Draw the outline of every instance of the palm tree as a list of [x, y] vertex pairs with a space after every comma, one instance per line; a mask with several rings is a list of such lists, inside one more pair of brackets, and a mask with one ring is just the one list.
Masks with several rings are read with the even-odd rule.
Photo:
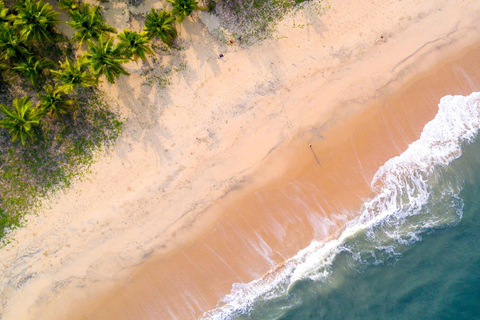
[[51, 5], [45, 3], [41, 0], [34, 2], [31, 0], [25, 0], [22, 4], [17, 7], [17, 14], [15, 17], [14, 25], [20, 29], [20, 35], [25, 36], [27, 41], [32, 39], [39, 42], [46, 41], [53, 42], [55, 33], [54, 26], [60, 22], [57, 18], [59, 12], [54, 11]]
[[79, 86], [84, 87], [89, 87], [97, 83], [96, 77], [88, 72], [88, 66], [83, 59], [78, 59], [76, 64], [73, 64], [67, 57], [65, 62], [61, 64], [61, 70], [50, 70], [55, 75], [56, 79], [62, 83], [62, 87], [66, 93], [71, 93], [75, 87]]
[[83, 4], [79, 10], [71, 11], [70, 14], [73, 22], [68, 22], [67, 24], [76, 30], [71, 40], [78, 41], [80, 46], [84, 40], [88, 40], [93, 39], [98, 41], [100, 36], [106, 33], [114, 33], [117, 31], [115, 29], [105, 23], [105, 21], [101, 15], [100, 8], [95, 6], [91, 8], [88, 4]]
[[80, 8], [80, 4], [75, 0], [60, 0], [58, 3], [58, 7], [62, 10], [69, 14], [71, 16], [73, 12], [79, 10]]
[[140, 33], [126, 29], [118, 35], [120, 42], [118, 45], [128, 59], [136, 60], [139, 58], [146, 61], [146, 54], [154, 54], [149, 45], [150, 40], [145, 32]]
[[121, 74], [128, 75], [130, 74], [122, 67], [121, 63], [129, 62], [124, 56], [123, 50], [120, 47], [113, 44], [113, 38], [108, 38], [105, 42], [101, 35], [97, 44], [89, 40], [88, 45], [89, 50], [86, 54], [86, 58], [89, 65], [98, 76], [105, 75], [107, 79], [110, 83], [114, 83], [116, 78], [118, 78]]
[[9, 9], [5, 7], [4, 2], [3, 0], [0, 0], [0, 26], [2, 27], [6, 27], [10, 25], [10, 18], [8, 14], [9, 13]]
[[198, 6], [198, 2], [195, 0], [166, 0], [171, 3], [173, 7], [172, 11], [173, 15], [177, 17], [177, 21], [180, 23], [195, 10], [204, 10], [206, 9]]
[[48, 85], [44, 87], [45, 93], [41, 93], [37, 94], [40, 99], [39, 106], [52, 120], [54, 117], [58, 120], [61, 114], [66, 114], [75, 106], [76, 102], [65, 97], [68, 92], [61, 85], [59, 88], [57, 83], [55, 86]]
[[54, 64], [51, 60], [43, 58], [37, 60], [33, 55], [27, 57], [26, 61], [15, 64], [14, 69], [19, 71], [25, 75], [28, 80], [32, 85], [37, 86], [36, 80], [42, 75], [45, 69], [50, 68], [54, 66]]
[[23, 56], [27, 56], [29, 53], [29, 49], [25, 45], [25, 37], [19, 36], [13, 27], [6, 25], [8, 26], [0, 26], [0, 59], [3, 59], [7, 60], [13, 58], [19, 58]]
[[3, 104], [0, 104], [0, 112], [4, 114], [4, 118], [0, 120], [0, 126], [8, 130], [12, 135], [12, 142], [19, 138], [23, 146], [27, 138], [32, 138], [32, 128], [38, 125], [44, 114], [42, 109], [37, 107], [33, 107], [29, 97], [24, 97], [22, 98], [16, 98], [13, 100], [11, 108]]
[[171, 13], [165, 10], [157, 11], [151, 8], [151, 12], [146, 15], [146, 20], [144, 30], [151, 39], [155, 37], [159, 37], [163, 42], [171, 47], [174, 41], [177, 36], [177, 32], [174, 26], [175, 18]]
[[4, 78], [3, 77], [2, 72], [7, 70], [11, 67], [10, 66], [7, 61], [1, 61], [0, 59], [0, 77]]

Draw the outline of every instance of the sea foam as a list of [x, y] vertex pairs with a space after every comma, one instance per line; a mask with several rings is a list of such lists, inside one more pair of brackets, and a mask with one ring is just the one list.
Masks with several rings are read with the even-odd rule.
[[[371, 184], [376, 196], [364, 204], [357, 218], [349, 223], [338, 238], [325, 243], [313, 240], [310, 245], [285, 262], [283, 266], [263, 277], [246, 284], [234, 284], [231, 293], [224, 297], [217, 308], [204, 314], [203, 319], [233, 319], [242, 314], [248, 314], [256, 302], [260, 300], [267, 301], [287, 294], [290, 287], [299, 280], [306, 279], [321, 281], [329, 278], [331, 264], [340, 252], [347, 252], [356, 264], [381, 264], [399, 258], [401, 248], [420, 240], [423, 232], [439, 227], [456, 223], [461, 219], [463, 203], [458, 195], [463, 182], [453, 180], [448, 182], [440, 176], [450, 163], [461, 156], [463, 145], [474, 141], [480, 126], [480, 93], [474, 93], [468, 96], [446, 96], [441, 99], [438, 112], [434, 119], [426, 124], [419, 139], [411, 144], [404, 153], [387, 161], [376, 173]], [[360, 241], [348, 241], [354, 237], [359, 237]]]

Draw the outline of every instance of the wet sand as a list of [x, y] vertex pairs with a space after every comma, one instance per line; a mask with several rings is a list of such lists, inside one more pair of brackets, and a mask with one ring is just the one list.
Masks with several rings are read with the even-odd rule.
[[[158, 53], [147, 62], [153, 67], [146, 76], [143, 64], [128, 63], [129, 77], [121, 77], [114, 86], [105, 82], [100, 87], [125, 120], [124, 132], [107, 154], [100, 154], [83, 180], [45, 200], [45, 209], [36, 216], [29, 216], [27, 226], [12, 232], [9, 244], [0, 251], [3, 266], [0, 277], [0, 315], [3, 320], [88, 318], [93, 319], [191, 319], [214, 307], [235, 282], [246, 282], [261, 277], [315, 239], [331, 238], [351, 219], [362, 202], [371, 195], [370, 180], [377, 168], [387, 159], [402, 152], [410, 142], [417, 138], [423, 126], [435, 114], [439, 98], [445, 94], [474, 91], [478, 78], [467, 79], [464, 73], [475, 74], [479, 67], [467, 61], [463, 68], [447, 63], [461, 57], [465, 48], [479, 41], [480, 2], [473, 0], [454, 2], [447, 0], [331, 0], [306, 2], [305, 7], [279, 22], [274, 38], [247, 47], [214, 38], [219, 22], [215, 16], [204, 12], [195, 13], [180, 25], [178, 43], [184, 49]], [[139, 31], [143, 24], [141, 17], [153, 8], [163, 7], [164, 1], [146, 0], [136, 9], [126, 3], [114, 1], [103, 4], [107, 21], [119, 30], [129, 27]], [[145, 85], [145, 81], [164, 76], [165, 65], [178, 70], [171, 74], [171, 86]], [[324, 14], [318, 12], [319, 6], [332, 5]], [[408, 99], [407, 87], [416, 86]], [[226, 55], [218, 60], [218, 52]]]
[[233, 283], [250, 282], [277, 267], [313, 240], [325, 240], [339, 233], [348, 221], [356, 216], [356, 211], [372, 193], [370, 184], [377, 169], [389, 159], [402, 153], [410, 143], [418, 138], [425, 124], [435, 116], [440, 98], [449, 94], [469, 94], [480, 89], [480, 46], [476, 45], [460, 52], [433, 52], [432, 61], [438, 61], [400, 87], [395, 82], [381, 91], [379, 97], [361, 111], [322, 130], [302, 132], [289, 144], [272, 153], [265, 166], [288, 171], [255, 190], [236, 192], [218, 202], [210, 209], [219, 220], [194, 241], [183, 245], [169, 254], [152, 259], [139, 268], [124, 284], [102, 298], [89, 301], [90, 307], [77, 314], [72, 318], [105, 319], [194, 319], [216, 306], [219, 300], [229, 292]]

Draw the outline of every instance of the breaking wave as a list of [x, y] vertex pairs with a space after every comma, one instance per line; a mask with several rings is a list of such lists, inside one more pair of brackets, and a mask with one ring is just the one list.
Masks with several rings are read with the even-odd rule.
[[335, 257], [342, 252], [349, 253], [350, 264], [356, 268], [368, 265], [389, 263], [399, 258], [403, 248], [421, 240], [423, 234], [433, 229], [455, 224], [462, 218], [463, 201], [459, 196], [463, 182], [450, 171], [448, 165], [461, 156], [463, 146], [474, 141], [480, 126], [480, 93], [474, 93], [469, 96], [446, 96], [441, 99], [436, 117], [425, 126], [419, 139], [411, 144], [404, 153], [386, 162], [375, 175], [371, 185], [376, 195], [363, 205], [357, 218], [347, 225], [338, 238], [327, 242], [314, 241], [281, 266], [264, 277], [245, 284], [234, 284], [231, 293], [224, 297], [217, 308], [204, 314], [203, 319], [231, 319], [250, 313], [255, 303], [279, 298], [288, 294], [290, 288], [299, 280], [308, 279], [319, 282], [327, 280]]

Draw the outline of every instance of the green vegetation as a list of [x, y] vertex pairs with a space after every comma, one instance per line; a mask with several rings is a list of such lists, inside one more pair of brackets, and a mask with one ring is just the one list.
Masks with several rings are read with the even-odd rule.
[[146, 33], [146, 32], [139, 33], [126, 29], [118, 35], [120, 42], [118, 46], [120, 50], [124, 53], [124, 55], [127, 59], [138, 60], [139, 57], [143, 60], [146, 60], [146, 54], [153, 54], [153, 52], [149, 46], [150, 40]]
[[58, 7], [70, 15], [74, 12], [78, 11], [80, 8], [80, 4], [75, 0], [62, 0], [58, 2]]
[[98, 41], [101, 36], [107, 33], [116, 33], [115, 29], [108, 25], [106, 23], [104, 19], [101, 14], [99, 7], [92, 7], [88, 4], [84, 4], [77, 10], [68, 10], [68, 12], [72, 20], [73, 21], [66, 23], [71, 27], [76, 30], [74, 35], [72, 38], [73, 41], [77, 41], [80, 45], [86, 40], [93, 40]]
[[172, 14], [176, 17], [178, 22], [180, 23], [195, 10], [206, 10], [203, 8], [198, 6], [198, 2], [195, 0], [166, 0], [171, 3], [173, 7], [172, 12]]
[[146, 20], [144, 30], [150, 39], [152, 39], [156, 37], [160, 38], [163, 42], [169, 46], [172, 46], [174, 41], [177, 36], [177, 32], [174, 26], [175, 18], [172, 13], [165, 11], [167, 10], [158, 11], [151, 8], [151, 12], [146, 15]]
[[53, 10], [51, 4], [46, 4], [41, 1], [33, 2], [33, 0], [26, 0], [19, 3], [16, 7], [17, 11], [16, 15], [11, 19], [15, 22], [13, 24], [19, 31], [20, 36], [25, 38], [27, 41], [32, 40], [36, 40], [39, 44], [44, 41], [53, 42], [56, 33], [54, 29], [55, 25], [61, 21], [57, 19], [59, 13]]
[[5, 7], [4, 2], [2, 1], [0, 1], [0, 27], [4, 27], [8, 26], [9, 22], [8, 15], [9, 9]]
[[30, 54], [30, 52], [26, 45], [25, 37], [20, 36], [15, 28], [7, 24], [0, 27], [0, 59], [5, 60], [14, 59], [12, 60], [17, 61], [22, 58]]
[[50, 70], [54, 75], [56, 80], [62, 83], [62, 86], [65, 90], [68, 93], [72, 92], [76, 87], [82, 87], [86, 88], [97, 84], [98, 80], [88, 69], [88, 66], [84, 58], [78, 59], [75, 64], [67, 57], [64, 63], [60, 63], [61, 70]]
[[[73, 178], [84, 172], [101, 146], [110, 144], [120, 133], [122, 124], [108, 105], [104, 103], [95, 87], [101, 74], [109, 72], [96, 72], [94, 65], [87, 62], [87, 56], [75, 59], [72, 41], [60, 34], [56, 29], [58, 13], [50, 5], [41, 1], [23, 0], [9, 7], [0, 1], [0, 204], [0, 239], [7, 230], [21, 225], [25, 214], [33, 211], [39, 196], [46, 196], [56, 189], [69, 185]], [[75, 41], [102, 39], [105, 33], [115, 31], [97, 16], [99, 9], [88, 8], [91, 20], [95, 22], [101, 21], [101, 26], [97, 24], [84, 34], [82, 29], [77, 30]], [[63, 0], [61, 6], [74, 18], [83, 7], [73, 1]], [[122, 61], [127, 61], [122, 50]], [[112, 43], [113, 37], [105, 42]]]
[[254, 0], [250, 1], [234, 0], [222, 0], [214, 3], [210, 2], [207, 4], [217, 15], [221, 21], [221, 27], [217, 29], [216, 36], [220, 39], [241, 36], [242, 40], [242, 44], [251, 44], [272, 37], [276, 24], [280, 21], [288, 14], [298, 9], [303, 7], [304, 4], [308, 3], [317, 15], [322, 15], [330, 7], [327, 0], [310, 1], [306, 0]]
[[59, 121], [61, 115], [69, 113], [75, 105], [77, 103], [73, 100], [71, 100], [66, 97], [67, 91], [65, 87], [60, 86], [59, 88], [56, 82], [55, 87], [48, 85], [44, 88], [46, 93], [39, 93], [37, 94], [40, 99], [39, 106], [51, 119], [55, 118]]
[[[33, 210], [39, 196], [48, 196], [52, 191], [70, 184], [73, 178], [84, 172], [101, 146], [110, 144], [120, 133], [122, 124], [100, 97], [96, 87], [103, 75], [109, 83], [114, 83], [120, 76], [129, 74], [122, 65], [131, 60], [146, 60], [146, 56], [153, 53], [150, 43], [153, 38], [158, 38], [171, 47], [176, 39], [175, 18], [180, 22], [194, 10], [200, 9], [195, 0], [172, 0], [173, 12], [152, 10], [147, 16], [144, 31], [137, 32], [126, 29], [116, 37], [110, 36], [117, 31], [107, 24], [99, 7], [71, 0], [60, 0], [57, 6], [69, 15], [70, 19], [66, 24], [76, 31], [70, 40], [57, 31], [59, 13], [43, 0], [20, 0], [9, 6], [0, 1], [0, 129], [0, 176], [0, 239], [6, 230], [21, 225], [24, 215]], [[87, 41], [89, 49], [77, 59], [74, 54], [74, 43], [81, 47]]]
[[48, 196], [54, 191], [69, 186], [74, 179], [81, 176], [89, 167], [98, 151], [104, 146], [110, 145], [120, 134], [122, 125], [117, 116], [93, 88], [79, 89], [69, 99], [77, 101], [75, 108], [69, 109], [68, 113], [59, 115], [60, 120], [52, 121], [44, 117], [37, 126], [32, 126], [32, 139], [25, 142], [24, 148], [19, 140], [11, 141], [11, 134], [6, 130], [0, 130], [0, 238], [10, 228], [22, 226], [24, 214], [34, 212], [38, 207], [37, 198]]
[[[39, 197], [48, 196], [54, 191], [67, 186], [88, 168], [97, 152], [114, 141], [121, 132], [122, 125], [117, 116], [100, 96], [97, 86], [104, 76], [108, 82], [113, 83], [121, 76], [129, 74], [122, 64], [132, 60], [146, 60], [147, 55], [172, 50], [177, 36], [176, 23], [180, 23], [195, 10], [204, 10], [196, 0], [168, 0], [172, 5], [172, 11], [151, 9], [146, 16], [145, 25], [141, 33], [126, 29], [115, 37], [116, 30], [107, 24], [99, 7], [71, 0], [59, 0], [58, 7], [67, 13], [70, 20], [66, 24], [74, 29], [74, 36], [70, 39], [57, 31], [59, 13], [43, 0], [8, 0], [6, 4], [0, 0], [0, 226], [0, 240], [8, 229], [20, 226], [26, 213], [35, 211]], [[221, 12], [234, 12], [232, 26], [241, 26], [230, 31], [230, 35], [242, 35], [242, 40], [268, 30], [268, 25], [303, 0], [256, 0], [252, 1], [226, 0], [212, 5], [213, 0], [209, 0], [210, 9], [215, 9], [224, 21], [229, 22]], [[144, 85], [157, 85], [162, 88], [170, 84], [172, 71], [186, 70], [186, 64], [181, 63], [177, 68], [159, 66], [152, 75], [153, 67], [145, 71], [146, 81]], [[89, 44], [87, 51], [77, 58], [74, 51], [85, 43]], [[155, 38], [160, 39], [166, 46], [151, 41]], [[158, 60], [158, 55], [151, 58], [155, 65]], [[136, 4], [143, 0], [128, 0]]]
[[11, 108], [3, 104], [0, 104], [0, 112], [4, 114], [4, 118], [0, 120], [0, 127], [8, 129], [9, 132], [12, 136], [12, 141], [19, 139], [24, 146], [27, 138], [32, 140], [33, 127], [38, 126], [40, 121], [43, 116], [43, 110], [37, 107], [33, 107], [29, 97], [23, 97], [21, 98], [16, 98], [13, 100]]
[[38, 81], [41, 76], [45, 74], [48, 69], [54, 66], [54, 63], [50, 60], [44, 58], [38, 59], [33, 55], [27, 57], [23, 62], [16, 63], [13, 69], [18, 71], [24, 75], [33, 86], [38, 86]]
[[121, 65], [129, 60], [126, 58], [121, 46], [113, 44], [113, 38], [109, 38], [105, 41], [101, 35], [97, 44], [89, 40], [88, 47], [89, 51], [85, 55], [88, 64], [98, 76], [105, 75], [107, 79], [110, 83], [114, 83], [116, 78], [123, 74], [126, 75], [130, 75]]

